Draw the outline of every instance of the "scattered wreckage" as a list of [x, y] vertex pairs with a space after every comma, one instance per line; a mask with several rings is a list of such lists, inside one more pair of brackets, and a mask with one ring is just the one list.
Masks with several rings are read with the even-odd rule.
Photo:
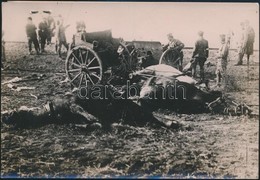
[[[179, 123], [173, 120], [164, 120], [154, 117], [152, 112], [160, 108], [171, 109], [179, 113], [215, 113], [235, 115], [249, 114], [252, 112], [248, 106], [244, 104], [232, 104], [233, 107], [228, 103], [220, 91], [214, 91], [210, 90], [207, 83], [200, 84], [193, 78], [173, 67], [165, 64], [160, 64], [149, 66], [143, 69], [138, 68], [138, 62], [139, 54], [133, 43], [124, 43], [119, 39], [112, 38], [111, 30], [91, 33], [83, 33], [74, 35], [74, 40], [67, 55], [65, 68], [67, 76], [71, 84], [75, 87], [73, 91], [61, 97], [57, 97], [42, 107], [29, 108], [23, 107], [15, 111], [5, 112], [2, 117], [4, 123], [9, 124], [13, 124], [19, 127], [36, 126], [51, 123], [83, 123], [91, 125], [98, 123], [105, 127], [109, 127], [114, 122], [119, 122], [132, 125], [143, 126], [149, 124], [155, 127], [180, 127]], [[98, 98], [82, 98], [82, 90], [85, 94], [98, 93]], [[106, 93], [106, 98], [99, 98]], [[116, 80], [120, 77], [120, 82]]]

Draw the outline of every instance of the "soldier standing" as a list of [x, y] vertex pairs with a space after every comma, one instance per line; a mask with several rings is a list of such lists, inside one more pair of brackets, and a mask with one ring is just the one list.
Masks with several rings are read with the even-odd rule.
[[[165, 47], [163, 47], [166, 51], [166, 47], [167, 49], [171, 49], [172, 51], [172, 53], [177, 53], [177, 58], [179, 58], [179, 69], [182, 70], [183, 54], [182, 50], [184, 47], [184, 43], [183, 43], [179, 40], [174, 38], [172, 34], [170, 33], [167, 35], [169, 42]], [[173, 54], [173, 56], [172, 59], [174, 56]], [[173, 58], [172, 61], [174, 60]]]
[[67, 49], [68, 52], [69, 47], [66, 40], [65, 30], [69, 27], [69, 25], [65, 26], [63, 25], [63, 21], [64, 21], [61, 15], [59, 15], [59, 19], [60, 18], [58, 22], [57, 23], [57, 34], [58, 48], [58, 52], [60, 59], [61, 57], [61, 51], [62, 45], [66, 47], [65, 48]]
[[37, 54], [39, 54], [39, 45], [37, 37], [36, 29], [37, 29], [35, 25], [33, 24], [32, 19], [31, 17], [28, 17], [28, 22], [26, 26], [26, 32], [28, 41], [29, 49], [29, 54], [33, 54], [31, 53], [32, 49], [32, 43], [33, 43]]
[[38, 33], [40, 41], [41, 47], [41, 52], [45, 52], [45, 46], [48, 34], [48, 29], [47, 18], [44, 17], [42, 22], [39, 23], [39, 28]]
[[208, 57], [209, 51], [208, 41], [207, 40], [203, 38], [203, 34], [205, 34], [201, 31], [198, 32], [199, 39], [196, 41], [195, 46], [193, 53], [192, 58], [195, 58], [192, 64], [192, 77], [195, 78], [196, 76], [196, 69], [198, 63], [200, 67], [200, 78], [203, 82], [204, 80], [204, 64]]
[[51, 44], [52, 37], [54, 36], [53, 32], [55, 28], [56, 25], [55, 24], [54, 18], [49, 14], [51, 13], [48, 13], [47, 20], [48, 32], [47, 39], [47, 43], [48, 45]]
[[238, 63], [235, 65], [242, 65], [243, 61], [244, 54], [248, 55], [247, 56], [247, 64], [249, 64], [249, 59], [251, 54], [252, 56], [253, 52], [253, 46], [255, 38], [255, 33], [253, 28], [249, 25], [249, 21], [247, 19], [245, 22], [241, 22], [242, 34], [241, 41], [239, 49], [238, 59]]
[[2, 55], [1, 58], [1, 70], [5, 69], [4, 68], [4, 64], [2, 63], [6, 61], [5, 52], [5, 42], [3, 37], [4, 35], [4, 31], [2, 31], [2, 42], [1, 55]]
[[216, 74], [217, 78], [216, 85], [219, 86], [221, 85], [221, 80], [223, 79], [225, 84], [226, 75], [227, 61], [229, 50], [229, 43], [227, 38], [227, 41], [224, 34], [222, 34], [220, 35], [221, 45], [218, 51], [217, 64]]
[[72, 42], [69, 47], [69, 49], [73, 48], [75, 46], [81, 45], [85, 45], [86, 43], [86, 26], [84, 21], [79, 21], [77, 22], [76, 23], [76, 32], [73, 36], [72, 38]]

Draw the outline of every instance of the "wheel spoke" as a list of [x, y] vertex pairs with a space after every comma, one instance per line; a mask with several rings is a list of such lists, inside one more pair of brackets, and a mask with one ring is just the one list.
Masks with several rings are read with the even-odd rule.
[[84, 63], [82, 55], [80, 48], [79, 50], [80, 58], [83, 65]]
[[95, 56], [87, 65], [87, 68], [96, 58]]
[[83, 78], [83, 74], [81, 74], [81, 75], [79, 86], [80, 89], [82, 82]]
[[71, 52], [69, 57], [67, 67], [66, 65], [67, 71], [67, 72], [71, 80], [71, 82], [74, 86], [79, 88], [82, 86], [90, 86], [94, 85], [102, 80], [102, 68], [101, 63], [98, 56], [90, 49], [82, 47], [79, 47], [72, 50], [75, 50]]
[[78, 73], [71, 81], [72, 82], [77, 79], [77, 77], [82, 73]]
[[85, 66], [88, 61], [88, 58], [89, 50], [87, 50], [85, 60], [85, 64], [84, 62]]
[[94, 73], [89, 74], [99, 79], [100, 81], [101, 77], [100, 77]]
[[95, 69], [100, 69], [100, 66], [96, 66], [95, 67], [91, 67], [87, 68], [90, 70]]
[[81, 70], [82, 69], [70, 69], [72, 70], [68, 70], [68, 72], [77, 72]]
[[161, 64], [165, 64], [166, 62], [165, 57], [163, 55], [161, 62]]
[[72, 65], [77, 66], [75, 67], [81, 68], [81, 66], [75, 63], [72, 63]]
[[86, 74], [93, 85], [94, 85], [94, 83], [89, 75], [90, 74]]
[[177, 63], [178, 61], [179, 60], [175, 60], [173, 63], [173, 65]]
[[71, 54], [72, 54], [75, 59], [76, 59], [79, 64], [81, 64], [79, 60], [75, 55], [73, 51]]

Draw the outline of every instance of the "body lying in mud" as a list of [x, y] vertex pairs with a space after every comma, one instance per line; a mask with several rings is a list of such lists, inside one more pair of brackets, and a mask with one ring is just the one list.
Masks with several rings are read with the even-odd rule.
[[[90, 128], [98, 128], [102, 127], [106, 129], [110, 128], [111, 124], [116, 123], [128, 124], [135, 126], [150, 126], [154, 127], [179, 128], [180, 124], [175, 122], [171, 121], [164, 122], [160, 121], [153, 116], [152, 112], [147, 111], [143, 108], [129, 99], [124, 99], [116, 100], [111, 98], [111, 96], [107, 99], [98, 100], [96, 99], [90, 99], [88, 100], [79, 98], [75, 92], [73, 93], [68, 93], [62, 96], [58, 96], [41, 107], [36, 107], [32, 108], [22, 107], [19, 109], [14, 111], [8, 112], [2, 114], [2, 121], [6, 124], [13, 125], [20, 128], [37, 127], [52, 123], [59, 124], [73, 123], [76, 124], [86, 124]], [[110, 94], [112, 94], [114, 90], [110, 89]]]
[[[12, 124], [18, 127], [33, 127], [53, 123], [63, 123], [86, 124], [90, 127], [103, 127], [108, 130], [113, 123], [121, 123], [136, 126], [144, 126], [149, 125], [153, 127], [180, 128], [181, 124], [173, 120], [159, 120], [153, 116], [152, 112], [159, 108], [170, 109], [179, 113], [184, 113], [188, 114], [195, 113], [211, 113], [230, 114], [230, 110], [220, 91], [210, 91], [207, 86], [197, 85], [195, 80], [188, 76], [184, 75], [176, 69], [166, 65], [155, 65], [147, 68], [134, 74], [130, 86], [125, 86], [101, 85], [93, 86], [87, 89], [81, 88], [71, 93], [56, 97], [42, 107], [30, 108], [21, 108], [17, 111], [8, 112], [3, 114], [3, 122], [7, 124]], [[88, 94], [94, 94], [95, 98], [83, 98]], [[138, 97], [137, 103], [133, 101], [134, 95]], [[175, 98], [165, 95], [170, 93]]]

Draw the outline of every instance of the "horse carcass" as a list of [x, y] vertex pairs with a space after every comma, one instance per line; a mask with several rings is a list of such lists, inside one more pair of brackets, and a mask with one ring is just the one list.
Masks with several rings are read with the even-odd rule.
[[150, 66], [142, 70], [135, 73], [134, 74], [135, 77], [139, 77], [144, 80], [140, 92], [139, 101], [141, 105], [150, 109], [153, 110], [160, 108], [172, 109], [179, 112], [190, 113], [207, 112], [209, 110], [207, 105], [211, 102], [217, 99], [222, 97], [222, 93], [219, 91], [209, 91], [207, 85], [203, 84], [198, 84], [196, 80], [184, 74], [175, 68], [164, 64]]

